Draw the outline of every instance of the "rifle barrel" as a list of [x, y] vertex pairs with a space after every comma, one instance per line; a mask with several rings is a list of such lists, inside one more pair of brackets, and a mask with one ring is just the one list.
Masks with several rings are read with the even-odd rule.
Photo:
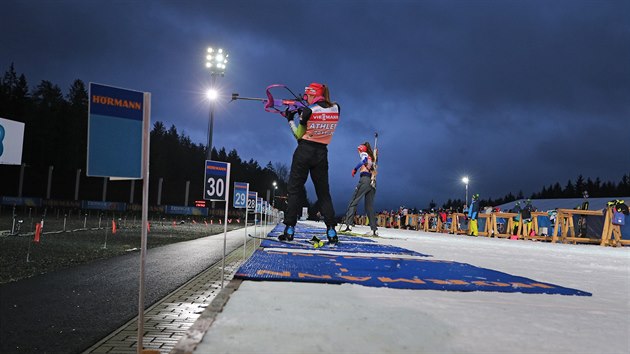
[[262, 98], [248, 97], [240, 97], [237, 93], [233, 93], [232, 96], [232, 101], [237, 100], [246, 100], [261, 101], [265, 101], [267, 100]]

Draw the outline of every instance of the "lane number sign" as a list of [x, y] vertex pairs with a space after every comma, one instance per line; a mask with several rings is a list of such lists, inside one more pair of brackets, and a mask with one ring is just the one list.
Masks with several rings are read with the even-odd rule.
[[229, 183], [230, 164], [225, 162], [206, 160], [204, 179], [204, 200], [221, 201], [227, 201], [227, 187]]

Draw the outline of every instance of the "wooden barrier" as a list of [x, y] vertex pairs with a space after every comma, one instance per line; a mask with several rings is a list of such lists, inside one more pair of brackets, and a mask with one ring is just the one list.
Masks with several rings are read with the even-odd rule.
[[[504, 237], [508, 238], [512, 236], [514, 227], [514, 222], [513, 218], [520, 215], [516, 213], [498, 212], [491, 213], [490, 230], [490, 237]], [[504, 230], [500, 230], [497, 224], [497, 218], [502, 218], [506, 219], [505, 227]]]
[[484, 219], [485, 219], [484, 227], [483, 230], [479, 229], [478, 230], [478, 234], [479, 236], [483, 236], [490, 237], [491, 234], [490, 229], [492, 219], [492, 215], [483, 213], [482, 214], [478, 214], [478, 229], [479, 227], [479, 220]]
[[386, 227], [386, 223], [387, 215], [383, 214], [378, 214], [377, 217], [377, 226], [381, 228], [385, 228]]
[[538, 216], [545, 216], [549, 215], [545, 212], [531, 212], [531, 220], [528, 225], [524, 221], [521, 215], [519, 219], [517, 229], [517, 234], [520, 239], [530, 240], [547, 241], [551, 241], [551, 238], [548, 233], [547, 235], [542, 235], [539, 228], [538, 221]]
[[[478, 236], [485, 236], [489, 237], [492, 233], [492, 214], [480, 213], [482, 214], [478, 214], [477, 220], [478, 224]], [[468, 215], [464, 213], [451, 213], [451, 220], [452, 218], [451, 224], [450, 233], [455, 234], [459, 234], [470, 235], [470, 218], [468, 221], [469, 226], [466, 230], [462, 229], [460, 219], [465, 219]], [[479, 220], [485, 219], [484, 227], [480, 229], [480, 224]]]
[[556, 243], [558, 240], [558, 228], [561, 228], [560, 240], [562, 243], [571, 242], [575, 243], [579, 242], [588, 243], [594, 243], [594, 239], [583, 237], [577, 237], [575, 231], [573, 219], [573, 215], [582, 215], [586, 216], [590, 215], [597, 216], [604, 216], [603, 210], [589, 210], [567, 209], [557, 209], [557, 217], [552, 238], [552, 243]]
[[455, 234], [466, 234], [468, 230], [463, 230], [461, 226], [461, 223], [460, 218], [464, 218], [466, 214], [460, 213], [452, 213], [451, 216], [451, 226], [450, 233]]
[[[432, 232], [436, 232], [440, 229], [441, 223], [441, 221], [438, 214], [434, 213], [428, 213], [424, 215], [427, 217], [427, 218], [425, 222], [425, 231]], [[430, 222], [435, 218], [435, 223]]]
[[418, 215], [414, 214], [410, 214], [406, 215], [405, 225], [415, 230], [417, 230], [418, 226]]
[[[620, 225], [613, 224], [613, 208], [609, 207], [605, 211], [605, 218], [604, 225], [602, 233], [602, 238], [600, 244], [602, 246], [621, 246], [630, 244], [630, 240], [623, 240], [621, 234]], [[611, 236], [614, 237], [614, 241], [611, 240]]]
[[[553, 231], [543, 235], [538, 222], [538, 217], [548, 217], [548, 212], [532, 212], [530, 225], [523, 222], [522, 216], [518, 213], [504, 212], [493, 212], [489, 214], [482, 213], [478, 215], [478, 220], [485, 219], [485, 226], [477, 231], [479, 236], [503, 238], [513, 237], [524, 240], [549, 241], [555, 243], [559, 241], [563, 243], [598, 243], [602, 246], [619, 246], [630, 245], [630, 240], [623, 240], [619, 225], [612, 224], [612, 209], [598, 210], [558, 209], [557, 212], [555, 225], [552, 225]], [[396, 219], [397, 215], [378, 214], [377, 218], [379, 227], [410, 228], [421, 231], [430, 232], [448, 232], [452, 234], [467, 234], [469, 230], [463, 230], [461, 226], [461, 220], [467, 216], [463, 213], [453, 213], [449, 215], [451, 222], [450, 226], [446, 228], [438, 213], [427, 213], [425, 214], [409, 214], [399, 220]], [[576, 236], [573, 215], [594, 216], [605, 216], [604, 224], [600, 240], [592, 238]], [[504, 228], [499, 227], [500, 223], [496, 219], [505, 219]], [[431, 227], [433, 217], [435, 220], [433, 227]], [[518, 216], [518, 220], [513, 219]], [[420, 216], [423, 221], [419, 220]]]

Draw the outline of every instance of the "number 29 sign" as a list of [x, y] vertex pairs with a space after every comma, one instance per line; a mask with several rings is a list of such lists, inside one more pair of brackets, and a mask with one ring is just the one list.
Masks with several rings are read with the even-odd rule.
[[206, 160], [205, 164], [204, 185], [204, 199], [214, 201], [228, 201], [228, 190], [230, 175], [230, 163], [222, 162], [218, 161]]

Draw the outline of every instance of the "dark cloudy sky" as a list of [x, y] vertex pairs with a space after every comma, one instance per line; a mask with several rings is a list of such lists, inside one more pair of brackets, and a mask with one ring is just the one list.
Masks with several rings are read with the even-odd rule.
[[[228, 71], [219, 81], [223, 95], [215, 113], [214, 146], [236, 149], [243, 159], [289, 163], [296, 144], [283, 118], [263, 111], [259, 103], [242, 101], [228, 103], [232, 91], [245, 96], [261, 96], [268, 84], [281, 83], [300, 91], [312, 81], [329, 84], [332, 98], [341, 104], [341, 121], [329, 150], [331, 189], [337, 212], [343, 212], [357, 180], [349, 174], [358, 161], [356, 146], [378, 131], [381, 156], [376, 208], [426, 207], [432, 199], [440, 205], [448, 199], [464, 198], [463, 175], [471, 177], [469, 193], [495, 198], [521, 190], [527, 195], [553, 183], [575, 180], [578, 175], [617, 182], [630, 168], [630, 1], [545, 0], [541, 1], [420, 1], [341, 1], [246, 1], [240, 0], [210, 1], [60, 1], [4, 0], [0, 6], [0, 70], [5, 71], [13, 62], [17, 72], [25, 74], [32, 88], [42, 80], [52, 81], [66, 92], [74, 79], [152, 92], [152, 120], [174, 125], [198, 143], [206, 143], [209, 106], [203, 95], [211, 79], [204, 66], [206, 46], [220, 46], [229, 51]], [[309, 199], [316, 200], [313, 189], [309, 187]]]

